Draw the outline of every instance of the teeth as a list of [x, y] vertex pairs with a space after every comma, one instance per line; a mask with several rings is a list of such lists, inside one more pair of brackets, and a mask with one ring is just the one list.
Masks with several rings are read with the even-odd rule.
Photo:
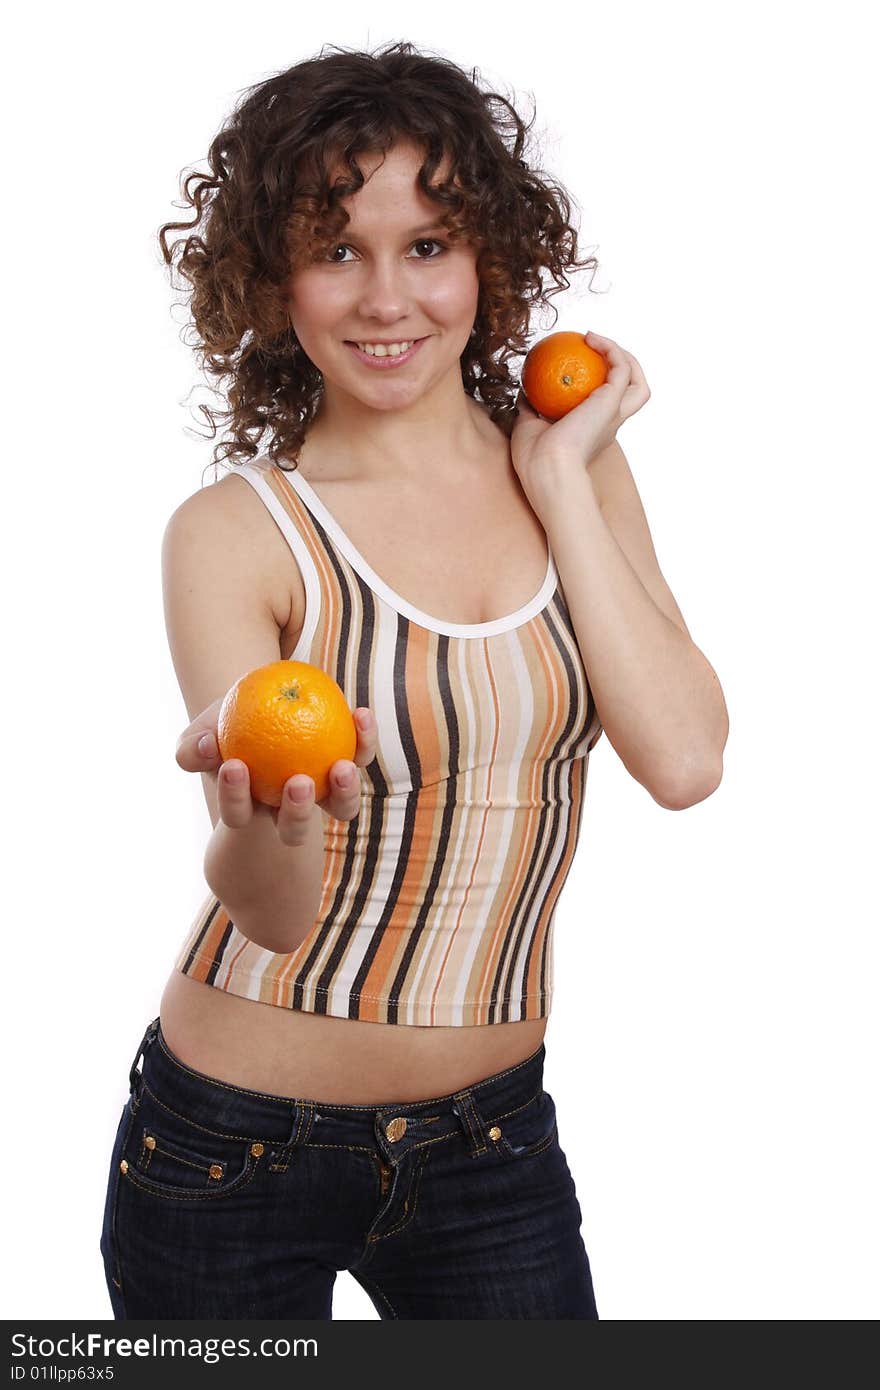
[[387, 356], [397, 356], [406, 351], [413, 345], [414, 340], [386, 345], [381, 344], [357, 343], [358, 348], [370, 355], [378, 356], [382, 357]]

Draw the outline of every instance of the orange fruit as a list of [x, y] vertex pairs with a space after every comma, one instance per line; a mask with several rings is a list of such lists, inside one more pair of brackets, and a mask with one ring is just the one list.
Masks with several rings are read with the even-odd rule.
[[583, 401], [607, 379], [607, 365], [604, 356], [586, 343], [583, 334], [571, 331], [560, 331], [543, 338], [531, 348], [524, 361], [521, 377], [522, 389], [532, 407], [546, 419], [557, 420]]
[[306, 774], [314, 780], [316, 802], [329, 795], [329, 770], [338, 759], [354, 760], [357, 744], [357, 732], [353, 714], [340, 687], [326, 672], [310, 663], [281, 659], [250, 671], [238, 679], [224, 697], [218, 716], [218, 744], [223, 760], [238, 758], [249, 768], [252, 798], [273, 807], [280, 807], [284, 783], [295, 774]]

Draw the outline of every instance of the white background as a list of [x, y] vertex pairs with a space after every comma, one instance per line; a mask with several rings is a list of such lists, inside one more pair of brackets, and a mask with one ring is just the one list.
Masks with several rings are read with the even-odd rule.
[[[386, 4], [317, 7], [219, 1], [196, 5], [30, 7], [6, 79], [4, 299], [7, 305], [4, 534], [5, 656], [4, 1076], [7, 1318], [110, 1318], [98, 1244], [109, 1157], [132, 1056], [202, 896], [201, 859], [210, 824], [199, 779], [176, 768], [174, 743], [187, 721], [165, 641], [160, 582], [161, 532], [175, 506], [200, 486], [212, 447], [196, 403], [210, 400], [181, 332], [186, 318], [160, 261], [155, 230], [180, 213], [179, 174], [197, 166], [241, 89], [332, 44], [361, 49], [402, 37], [451, 59], [537, 114], [537, 156], [572, 192], [582, 240], [601, 262], [590, 293], [586, 271], [535, 331], [594, 328], [633, 351], [645, 370], [653, 398], [619, 433], [644, 502], [661, 566], [697, 642], [719, 674], [731, 714], [723, 782], [711, 798], [681, 813], [659, 808], [603, 738], [591, 761], [581, 844], [556, 917], [556, 995], [547, 1037], [546, 1074], [580, 1201], [602, 1319], [870, 1319], [878, 1316], [876, 937], [876, 597], [878, 226], [871, 200], [878, 114], [868, 95], [876, 64], [863, 3], [641, 3], [538, 7]], [[367, 1296], [346, 1273], [337, 1279], [336, 1318], [377, 1318]]]

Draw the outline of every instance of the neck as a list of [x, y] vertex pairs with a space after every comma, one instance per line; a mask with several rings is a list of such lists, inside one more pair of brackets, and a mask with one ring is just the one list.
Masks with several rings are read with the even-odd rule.
[[436, 464], [446, 469], [467, 467], [486, 454], [487, 448], [507, 443], [502, 431], [490, 420], [485, 409], [466, 393], [459, 383], [439, 383], [435, 391], [401, 410], [377, 411], [329, 384], [301, 451], [300, 464], [305, 463], [304, 475], [341, 481], [374, 480], [378, 481], [415, 480], [432, 473]]

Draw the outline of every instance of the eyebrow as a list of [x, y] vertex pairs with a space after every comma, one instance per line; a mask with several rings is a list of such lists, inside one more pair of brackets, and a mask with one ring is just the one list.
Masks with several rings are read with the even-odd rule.
[[[439, 218], [433, 221], [411, 229], [403, 235], [409, 238], [414, 238], [428, 231], [441, 230], [445, 230], [442, 223]], [[350, 224], [343, 229], [343, 234], [358, 238], [361, 234], [355, 230], [351, 230]]]

